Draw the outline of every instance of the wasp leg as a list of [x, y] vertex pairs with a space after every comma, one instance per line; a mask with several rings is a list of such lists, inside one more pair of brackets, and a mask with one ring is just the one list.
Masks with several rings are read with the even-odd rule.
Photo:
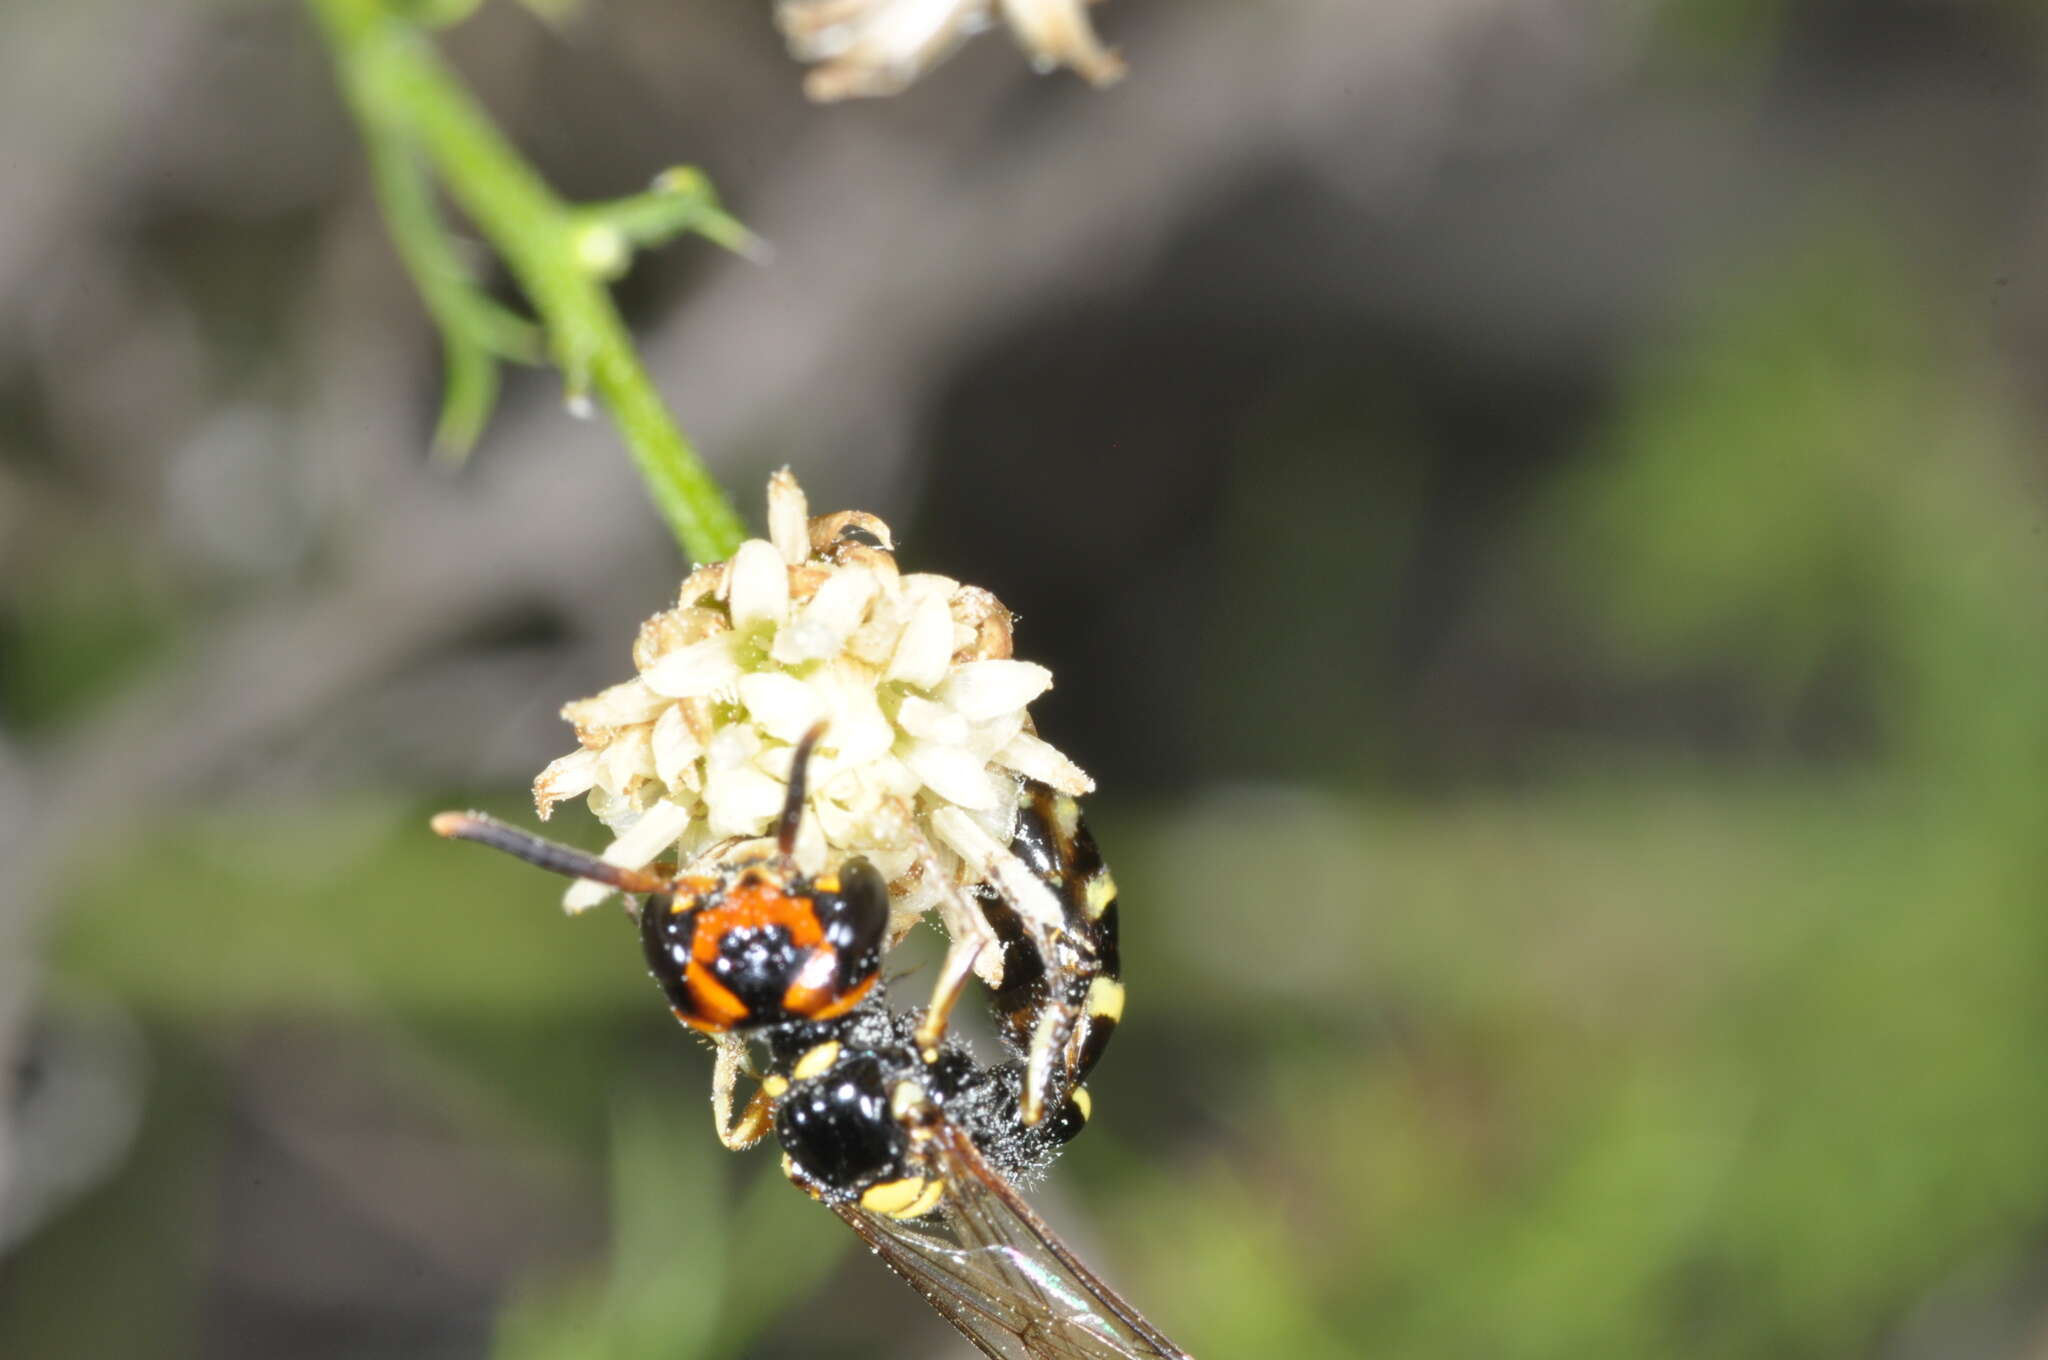
[[918, 831], [919, 866], [926, 879], [938, 888], [937, 908], [950, 943], [927, 1010], [913, 1037], [924, 1062], [935, 1062], [952, 1013], [969, 980], [977, 972], [991, 989], [1003, 985], [1003, 948], [985, 914], [940, 865], [932, 845]]
[[913, 1037], [923, 1062], [936, 1063], [953, 1008], [963, 994], [983, 947], [983, 940], [956, 940], [949, 948], [934, 989], [932, 999]]
[[772, 1100], [765, 1089], [756, 1089], [736, 1120], [733, 1111], [736, 1089], [741, 1076], [750, 1074], [744, 1039], [735, 1034], [717, 1035], [712, 1097], [715, 1127], [721, 1142], [730, 1150], [743, 1150], [754, 1145], [768, 1132], [772, 1121]]
[[[951, 944], [943, 971], [948, 977], [956, 967], [973, 969], [991, 989], [1003, 984], [1003, 948], [983, 910], [968, 895], [954, 877], [941, 867], [935, 849], [919, 830], [913, 832], [918, 849], [920, 873], [937, 888], [936, 910]], [[939, 988], [935, 991], [933, 1009], [938, 1010], [947, 985], [943, 976]], [[947, 1000], [943, 1009], [948, 1012], [965, 980], [953, 985], [954, 998]], [[966, 951], [970, 957], [964, 965], [956, 956], [959, 951]], [[939, 1032], [943, 1031], [943, 1017], [939, 1023]]]
[[721, 1134], [721, 1141], [730, 1150], [738, 1151], [751, 1148], [771, 1131], [773, 1119], [773, 1102], [765, 1090], [757, 1089], [741, 1113], [738, 1123]]
[[1065, 1047], [1064, 1036], [1072, 1031], [1073, 1017], [1063, 1006], [1051, 1005], [1041, 1014], [1028, 1048], [1024, 1088], [1020, 1102], [1021, 1120], [1027, 1126], [1035, 1126], [1043, 1118], [1047, 1094], [1052, 1084], [1054, 1061]]
[[1034, 1126], [1067, 1094], [1079, 1092], [1122, 1017], [1125, 993], [1119, 978], [1103, 973], [1081, 974], [1070, 977], [1066, 995], [1047, 1001], [1038, 1016], [1027, 1046], [1024, 1089], [1020, 1098], [1020, 1117], [1025, 1126]]

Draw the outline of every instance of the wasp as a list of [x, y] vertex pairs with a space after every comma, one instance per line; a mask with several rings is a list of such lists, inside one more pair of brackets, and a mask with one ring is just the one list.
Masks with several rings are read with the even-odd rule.
[[[1038, 894], [978, 886], [979, 905], [1004, 955], [994, 1004], [1017, 1057], [982, 1065], [945, 1027], [974, 960], [948, 959], [930, 1009], [892, 1013], [879, 979], [889, 917], [887, 884], [866, 860], [852, 856], [825, 874], [805, 875], [792, 856], [804, 806], [807, 763], [822, 726], [799, 742], [771, 848], [741, 850], [700, 869], [626, 869], [474, 813], [444, 813], [433, 820], [437, 833], [487, 844], [557, 873], [594, 880], [641, 898], [637, 916], [645, 961], [679, 1022], [724, 1042], [715, 1094], [721, 1139], [743, 1147], [773, 1131], [790, 1180], [834, 1210], [984, 1354], [1021, 1360], [1184, 1356], [1066, 1248], [1011, 1182], [1040, 1169], [1085, 1125], [1091, 1101], [1082, 1084], [1122, 1013], [1114, 887], [1072, 800], [1027, 781], [1007, 866], [991, 865], [991, 882], [1022, 865]], [[730, 1098], [749, 1038], [762, 1053], [758, 1090], [735, 1121]]]

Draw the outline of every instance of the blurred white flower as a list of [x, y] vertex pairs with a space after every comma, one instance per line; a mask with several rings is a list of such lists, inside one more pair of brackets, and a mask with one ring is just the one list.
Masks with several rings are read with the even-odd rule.
[[[868, 857], [890, 882], [898, 934], [941, 899], [958, 900], [945, 885], [979, 883], [991, 870], [979, 847], [1008, 845], [1024, 776], [1078, 796], [1093, 788], [1088, 776], [1033, 733], [1027, 705], [1052, 685], [1048, 669], [1011, 657], [1010, 613], [988, 592], [937, 575], [899, 573], [887, 525], [852, 510], [811, 520], [797, 482], [785, 469], [769, 484], [769, 540], [748, 540], [730, 560], [698, 569], [684, 583], [676, 606], [646, 621], [633, 648], [637, 676], [562, 710], [576, 730], [580, 748], [550, 764], [533, 786], [542, 819], [561, 801], [581, 795], [616, 835], [603, 857], [630, 867], [723, 854], [768, 831], [783, 804], [793, 746], [821, 718], [827, 725], [812, 762], [796, 857], [812, 873], [855, 853]], [[601, 902], [610, 890], [579, 880], [563, 899], [572, 912]]]
[[776, 16], [796, 60], [820, 63], [806, 79], [805, 90], [815, 100], [830, 101], [857, 96], [884, 96], [900, 92], [972, 36], [992, 26], [997, 9], [1041, 72], [1067, 66], [1099, 86], [1118, 80], [1125, 68], [1120, 59], [1097, 40], [1086, 14], [1086, 0], [780, 0]]

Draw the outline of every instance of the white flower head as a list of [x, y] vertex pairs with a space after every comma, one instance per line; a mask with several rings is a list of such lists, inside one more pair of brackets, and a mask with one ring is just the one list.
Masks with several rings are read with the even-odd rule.
[[[546, 767], [533, 788], [542, 819], [562, 800], [582, 795], [615, 835], [603, 858], [628, 867], [718, 857], [768, 833], [784, 802], [794, 746], [820, 720], [826, 725], [812, 760], [795, 857], [812, 874], [855, 854], [868, 858], [891, 884], [895, 934], [989, 872], [987, 858], [962, 859], [962, 847], [1009, 843], [1024, 777], [1079, 797], [1093, 788], [1089, 777], [1033, 732], [1027, 706], [1053, 683], [1047, 668], [1012, 657], [1011, 615], [989, 592], [936, 575], [900, 573], [886, 524], [856, 510], [811, 519], [796, 480], [784, 469], [769, 483], [769, 539], [746, 541], [729, 560], [698, 569], [684, 581], [676, 606], [645, 621], [633, 648], [636, 676], [564, 709], [580, 747]], [[572, 912], [601, 902], [611, 890], [579, 880], [563, 899]]]
[[972, 36], [992, 26], [997, 9], [1041, 72], [1068, 66], [1096, 85], [1110, 84], [1124, 74], [1124, 63], [1098, 40], [1086, 15], [1086, 0], [780, 0], [776, 13], [792, 54], [799, 61], [820, 63], [805, 80], [806, 93], [823, 103], [856, 96], [885, 96], [900, 92]]

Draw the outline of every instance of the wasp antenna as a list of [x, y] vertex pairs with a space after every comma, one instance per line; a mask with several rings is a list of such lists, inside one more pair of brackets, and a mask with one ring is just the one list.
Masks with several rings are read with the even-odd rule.
[[793, 753], [785, 803], [777, 824], [776, 838], [779, 852], [786, 856], [793, 854], [807, 792], [807, 769], [810, 757], [828, 725], [821, 719], [811, 727], [798, 742]]
[[472, 841], [505, 852], [536, 866], [569, 877], [595, 881], [628, 893], [645, 894], [666, 891], [672, 886], [665, 878], [648, 872], [616, 865], [580, 850], [538, 837], [482, 813], [449, 811], [432, 817], [430, 827], [442, 837]]

